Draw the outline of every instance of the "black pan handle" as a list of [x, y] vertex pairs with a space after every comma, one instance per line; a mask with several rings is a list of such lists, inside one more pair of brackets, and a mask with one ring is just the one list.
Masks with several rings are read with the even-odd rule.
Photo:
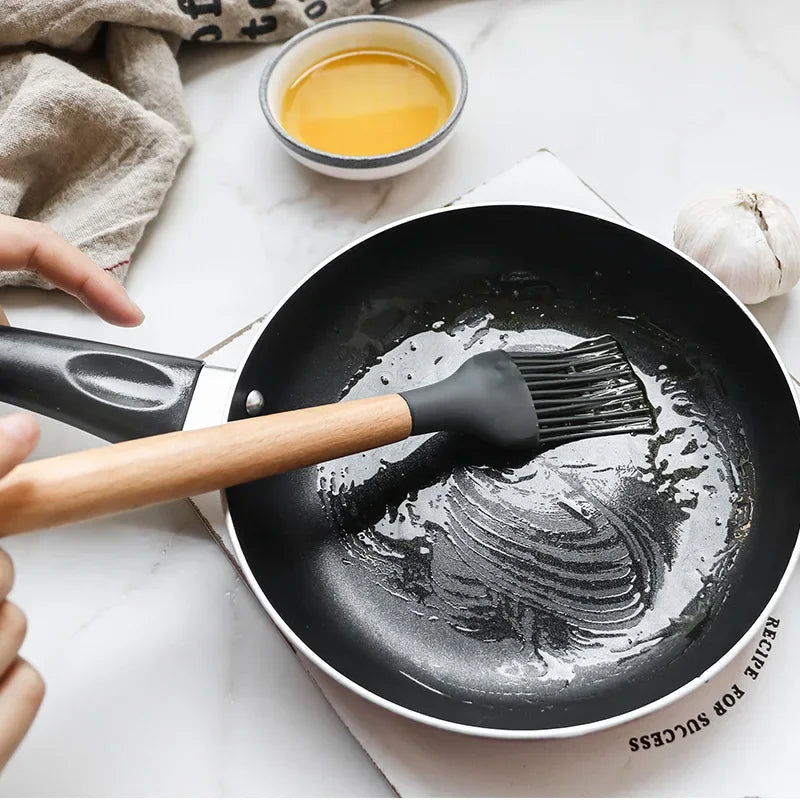
[[57, 419], [113, 442], [182, 429], [203, 361], [165, 355], [0, 325], [0, 400]]

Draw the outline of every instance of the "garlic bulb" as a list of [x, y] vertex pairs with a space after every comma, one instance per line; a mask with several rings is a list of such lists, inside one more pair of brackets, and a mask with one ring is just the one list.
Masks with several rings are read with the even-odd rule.
[[674, 231], [674, 243], [677, 248], [701, 264], [717, 277], [746, 304], [757, 304], [769, 297], [789, 292], [800, 279], [800, 226], [787, 205], [769, 194], [736, 189], [690, 204], [678, 214]]

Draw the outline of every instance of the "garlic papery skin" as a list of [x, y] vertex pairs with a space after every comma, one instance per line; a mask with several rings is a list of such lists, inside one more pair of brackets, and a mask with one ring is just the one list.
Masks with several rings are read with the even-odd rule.
[[757, 304], [772, 296], [788, 293], [800, 280], [800, 226], [788, 206], [780, 200], [766, 193], [738, 189], [724, 192], [689, 204], [678, 215], [674, 231], [674, 244], [681, 251], [705, 267], [721, 281], [745, 304]]

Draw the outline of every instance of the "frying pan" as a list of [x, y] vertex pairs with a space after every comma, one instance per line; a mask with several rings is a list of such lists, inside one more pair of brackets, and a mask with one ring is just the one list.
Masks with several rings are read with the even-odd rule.
[[[626, 226], [567, 209], [532, 205], [491, 204], [444, 209], [399, 221], [361, 239], [326, 260], [286, 297], [263, 325], [228, 389], [228, 420], [411, 387], [483, 349], [506, 346], [535, 348], [608, 333], [616, 337], [645, 383], [660, 428], [654, 437], [607, 437], [557, 448], [532, 459], [493, 452], [467, 439], [438, 435], [231, 488], [222, 494], [235, 551], [253, 592], [291, 644], [339, 682], [384, 708], [441, 728], [493, 737], [538, 738], [584, 734], [654, 711], [706, 681], [732, 659], [765, 620], [796, 562], [800, 504], [794, 461], [800, 449], [800, 416], [788, 376], [764, 332], [747, 310], [712, 276], [680, 253]], [[214, 371], [198, 361], [8, 328], [0, 330], [0, 399], [58, 418], [115, 442], [189, 426]]]

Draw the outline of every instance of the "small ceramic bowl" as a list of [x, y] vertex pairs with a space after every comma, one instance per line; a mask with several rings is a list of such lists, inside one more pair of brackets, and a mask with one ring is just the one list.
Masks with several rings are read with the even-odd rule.
[[[463, 109], [467, 93], [467, 76], [463, 62], [454, 49], [436, 35], [413, 23], [394, 17], [365, 15], [341, 18], [313, 27], [291, 39], [280, 51], [263, 73], [259, 90], [262, 109], [271, 128], [289, 154], [305, 165], [324, 174], [340, 178], [359, 180], [371, 180], [395, 176], [422, 164], [438, 152], [451, 136]], [[289, 135], [280, 122], [280, 110], [285, 92], [296, 78], [315, 63], [344, 50], [372, 47], [393, 49], [415, 57], [428, 64], [440, 74], [454, 99], [454, 107], [445, 124], [426, 139], [406, 149], [381, 155], [361, 156], [337, 155], [312, 148]]]

